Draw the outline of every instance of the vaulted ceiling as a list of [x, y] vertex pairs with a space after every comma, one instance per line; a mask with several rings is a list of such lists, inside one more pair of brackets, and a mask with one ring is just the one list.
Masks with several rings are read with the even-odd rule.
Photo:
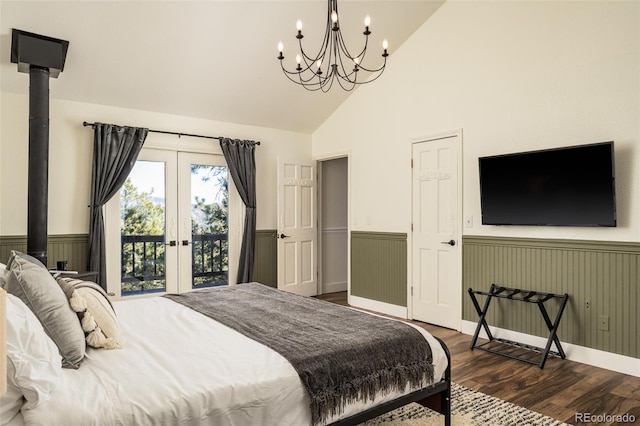
[[[70, 41], [65, 70], [50, 86], [52, 98], [99, 104], [309, 133], [313, 132], [351, 93], [335, 87], [328, 93], [310, 92], [291, 82], [283, 75], [277, 57], [277, 42], [284, 41], [286, 62], [292, 67], [297, 47], [295, 22], [300, 19], [304, 22], [305, 48], [315, 54], [325, 27], [327, 2], [315, 0], [281, 1], [101, 1], [25, 1], [1, 1], [0, 17], [1, 87], [3, 92], [28, 93], [29, 75], [17, 72], [17, 65], [10, 63], [11, 28], [14, 28]], [[428, 0], [412, 1], [369, 1], [341, 0], [339, 4], [341, 25], [347, 42], [357, 52], [363, 45], [364, 15], [371, 15], [370, 60], [377, 56], [383, 37], [390, 41], [388, 67], [394, 67], [393, 54], [404, 41], [436, 11], [443, 1]]]

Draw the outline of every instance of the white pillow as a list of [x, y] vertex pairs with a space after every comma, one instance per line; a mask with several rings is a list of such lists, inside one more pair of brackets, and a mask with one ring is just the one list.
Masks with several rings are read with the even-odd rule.
[[[34, 408], [49, 399], [50, 393], [55, 387], [62, 368], [62, 358], [55, 343], [45, 332], [42, 325], [30, 309], [17, 297], [11, 294], [7, 294], [6, 318], [7, 374], [8, 388], [14, 387], [20, 390], [26, 400], [24, 408]], [[8, 405], [12, 405], [7, 401], [1, 401]]]
[[0, 399], [0, 425], [4, 425], [9, 424], [14, 417], [19, 413], [20, 409], [24, 402], [22, 391], [14, 385], [7, 383], [7, 391]]

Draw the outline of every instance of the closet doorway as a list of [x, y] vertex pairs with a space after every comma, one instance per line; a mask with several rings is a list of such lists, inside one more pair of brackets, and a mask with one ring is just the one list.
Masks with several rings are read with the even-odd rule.
[[348, 291], [349, 261], [349, 248], [349, 163], [348, 156], [341, 157], [318, 161], [318, 180], [319, 184], [318, 199], [319, 242], [318, 253], [318, 285], [320, 294]]

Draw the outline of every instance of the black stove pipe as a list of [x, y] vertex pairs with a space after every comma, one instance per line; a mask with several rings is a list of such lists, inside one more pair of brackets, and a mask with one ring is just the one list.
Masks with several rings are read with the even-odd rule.
[[50, 74], [49, 69], [32, 65], [29, 72], [30, 76], [29, 99], [29, 144], [28, 191], [28, 214], [27, 253], [47, 265], [48, 207], [49, 132], [49, 82]]
[[41, 261], [47, 267], [48, 207], [49, 136], [49, 79], [58, 77], [64, 68], [69, 42], [59, 39], [20, 30], [13, 28], [12, 32], [11, 47], [11, 62], [17, 64], [19, 72], [28, 73], [30, 77], [29, 96], [29, 148], [28, 171], [27, 241], [27, 253]]

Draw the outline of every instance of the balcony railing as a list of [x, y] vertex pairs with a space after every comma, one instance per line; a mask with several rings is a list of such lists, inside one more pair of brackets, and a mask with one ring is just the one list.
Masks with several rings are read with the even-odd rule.
[[[121, 295], [128, 295], [166, 291], [165, 254], [165, 235], [122, 235], [121, 240]], [[228, 234], [197, 234], [192, 236], [192, 288], [201, 288], [228, 284]]]
[[193, 288], [199, 288], [222, 285], [228, 285], [228, 234], [192, 234], [192, 266]]

